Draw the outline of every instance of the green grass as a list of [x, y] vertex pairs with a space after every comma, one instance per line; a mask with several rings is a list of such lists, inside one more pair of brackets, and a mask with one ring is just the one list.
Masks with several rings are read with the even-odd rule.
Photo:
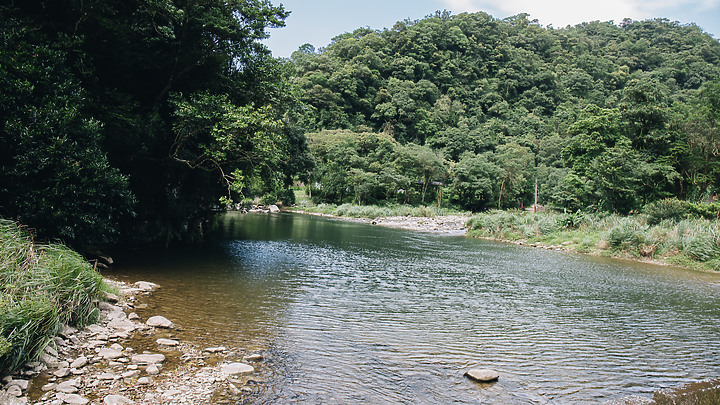
[[47, 245], [35, 244], [27, 232], [11, 221], [0, 220], [0, 373], [12, 373], [26, 362], [36, 359], [56, 334], [62, 324], [81, 326], [97, 321], [99, 313], [96, 303], [106, 289], [101, 276], [77, 253], [62, 245]]
[[472, 216], [468, 222], [470, 236], [493, 238], [510, 241], [522, 241], [527, 243], [548, 246], [561, 246], [565, 249], [585, 253], [637, 259], [650, 259], [684, 267], [713, 271], [720, 271], [720, 221], [706, 218], [665, 219], [650, 225], [645, 214], [626, 216], [603, 214], [571, 214], [552, 212], [533, 213], [520, 211], [500, 211], [496, 210]]

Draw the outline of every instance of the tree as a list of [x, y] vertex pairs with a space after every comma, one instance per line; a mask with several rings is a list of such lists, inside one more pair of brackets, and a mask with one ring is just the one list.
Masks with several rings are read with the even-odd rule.
[[498, 202], [497, 207], [502, 208], [504, 198], [508, 201], [516, 201], [515, 199], [522, 196], [529, 174], [533, 167], [534, 156], [528, 147], [521, 146], [516, 144], [508, 144], [498, 146], [495, 156], [496, 164], [500, 168], [499, 185], [497, 195]]
[[87, 105], [87, 95], [68, 66], [68, 49], [74, 44], [69, 38], [52, 45], [45, 36], [34, 31], [17, 19], [3, 18], [0, 23], [0, 145], [0, 212], [3, 217], [11, 217], [34, 228], [40, 238], [57, 239], [78, 245], [97, 245], [116, 241], [120, 230], [118, 225], [122, 218], [130, 218], [133, 212], [133, 199], [127, 177], [111, 166], [102, 148], [103, 124], [81, 113]]
[[[266, 28], [283, 26], [287, 12], [281, 7], [274, 7], [267, 0], [233, 1], [210, 0], [176, 1], [113, 0], [93, 2], [27, 0], [10, 2], [2, 8], [4, 21], [14, 21], [35, 34], [31, 39], [36, 46], [58, 46], [63, 58], [52, 63], [64, 71], [52, 79], [69, 92], [78, 91], [74, 98], [63, 99], [63, 94], [46, 93], [42, 103], [66, 106], [68, 100], [78, 100], [76, 112], [66, 109], [67, 122], [95, 122], [93, 141], [88, 145], [72, 144], [65, 153], [89, 153], [107, 161], [107, 175], [118, 180], [98, 179], [110, 185], [123, 183], [129, 199], [135, 198], [134, 215], [110, 220], [119, 225], [126, 242], [165, 244], [200, 239], [221, 198], [231, 192], [254, 192], [280, 194], [279, 189], [287, 187], [295, 173], [307, 172], [309, 163], [302, 134], [298, 134], [297, 100], [284, 78], [286, 69], [259, 41], [267, 37]], [[31, 100], [20, 100], [20, 108], [34, 105]], [[7, 43], [3, 50], [12, 52], [18, 46]], [[22, 81], [27, 72], [20, 72], [17, 77]]]

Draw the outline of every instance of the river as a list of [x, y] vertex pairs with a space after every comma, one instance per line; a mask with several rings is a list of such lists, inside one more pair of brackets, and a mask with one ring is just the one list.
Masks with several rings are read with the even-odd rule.
[[[651, 396], [652, 391], [720, 375], [720, 275], [604, 258], [549, 251], [464, 237], [401, 230], [298, 214], [229, 214], [223, 218], [218, 234], [203, 246], [161, 251], [137, 251], [119, 256], [112, 277], [130, 281], [144, 280], [161, 284], [145, 313], [161, 313], [179, 326], [176, 336], [207, 346], [221, 344], [264, 353], [266, 360], [257, 369], [258, 383], [247, 400], [252, 403], [435, 404], [462, 403], [505, 404], [573, 404], [596, 403], [632, 395]], [[462, 377], [469, 368], [492, 368], [501, 374], [499, 382], [485, 386]]]

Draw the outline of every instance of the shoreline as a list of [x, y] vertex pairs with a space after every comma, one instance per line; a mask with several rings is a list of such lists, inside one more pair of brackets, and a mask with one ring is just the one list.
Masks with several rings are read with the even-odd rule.
[[468, 235], [469, 229], [465, 224], [472, 215], [451, 215], [430, 217], [402, 216], [393, 216], [373, 218], [354, 218], [321, 213], [308, 212], [301, 210], [289, 210], [286, 212], [326, 217], [351, 222], [356, 222], [407, 230], [467, 237], [540, 249], [598, 257], [603, 257], [640, 263], [679, 268], [713, 274], [714, 272], [695, 267], [687, 267], [665, 261], [661, 259], [642, 257], [631, 257], [613, 254], [608, 250], [606, 255], [598, 248], [592, 251], [582, 252], [572, 248], [576, 244], [570, 240], [557, 244], [546, 244], [542, 242], [529, 243], [525, 240], [514, 240], [472, 235]]
[[235, 403], [246, 399], [254, 390], [249, 386], [261, 383], [253, 378], [255, 364], [265, 360], [261, 353], [246, 353], [243, 349], [223, 346], [213, 347], [200, 347], [197, 343], [174, 339], [175, 324], [160, 315], [151, 316], [144, 320], [133, 311], [149, 307], [145, 302], [159, 286], [153, 283], [141, 281], [130, 284], [105, 277], [104, 281], [118, 290], [119, 294], [107, 294], [107, 300], [97, 304], [101, 314], [98, 322], [80, 330], [65, 326], [44, 352], [41, 361], [27, 363], [20, 372], [4, 378], [5, 390], [0, 390], [0, 403], [12, 405], [29, 403], [47, 405], [77, 404], [199, 404]]
[[389, 216], [373, 218], [356, 218], [320, 213], [316, 213], [293, 209], [286, 212], [332, 218], [350, 222], [364, 223], [398, 229], [412, 230], [413, 231], [434, 233], [455, 235], [459, 236], [466, 235], [468, 230], [465, 225], [470, 216], [468, 215], [441, 215], [430, 217], [408, 216]]

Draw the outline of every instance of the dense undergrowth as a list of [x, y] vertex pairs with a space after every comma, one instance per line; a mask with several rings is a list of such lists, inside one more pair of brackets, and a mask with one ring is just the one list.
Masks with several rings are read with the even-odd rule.
[[62, 245], [50, 244], [35, 244], [29, 233], [13, 222], [0, 219], [0, 374], [11, 373], [27, 362], [37, 358], [63, 325], [82, 326], [96, 321], [98, 317], [97, 301], [106, 288], [99, 273], [77, 253]]
[[645, 212], [627, 216], [603, 213], [577, 213], [506, 211], [496, 210], [474, 215], [468, 222], [469, 235], [553, 246], [561, 245], [566, 249], [586, 253], [641, 259], [650, 259], [691, 268], [720, 271], [720, 222], [717, 215], [720, 208], [717, 204], [693, 204], [672, 199], [659, 201], [645, 207]]

